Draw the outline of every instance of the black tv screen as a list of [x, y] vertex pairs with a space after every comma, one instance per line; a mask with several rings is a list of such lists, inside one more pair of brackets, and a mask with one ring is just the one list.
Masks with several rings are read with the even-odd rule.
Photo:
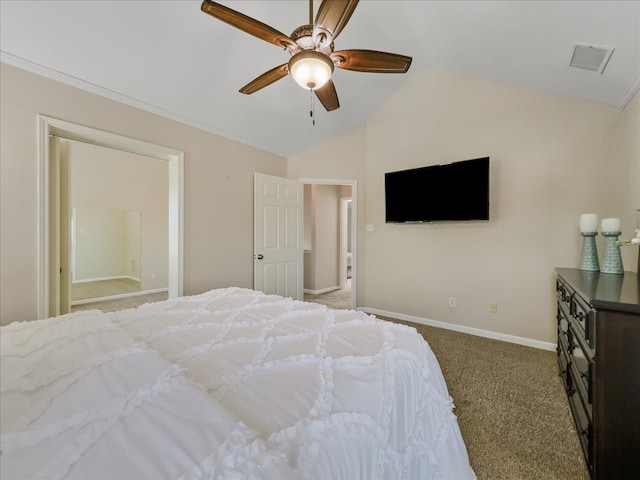
[[489, 156], [464, 161], [385, 173], [385, 202], [387, 223], [408, 223], [473, 220], [489, 220]]

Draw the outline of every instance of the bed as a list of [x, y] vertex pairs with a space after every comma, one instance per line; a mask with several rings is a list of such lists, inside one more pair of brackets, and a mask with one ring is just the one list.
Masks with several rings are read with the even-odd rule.
[[354, 310], [333, 310], [318, 304], [297, 301], [242, 288], [225, 288], [112, 313], [85, 311], [45, 320], [15, 323], [1, 328], [1, 478], [155, 478], [354, 479], [475, 478], [439, 365], [425, 340], [411, 327], [384, 321]]

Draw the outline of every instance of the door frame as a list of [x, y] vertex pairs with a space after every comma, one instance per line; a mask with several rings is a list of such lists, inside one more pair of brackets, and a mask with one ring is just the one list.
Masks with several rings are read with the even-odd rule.
[[299, 178], [297, 179], [305, 185], [309, 184], [324, 185], [331, 185], [340, 186], [347, 185], [351, 187], [352, 211], [351, 225], [352, 257], [352, 275], [351, 279], [352, 293], [352, 308], [356, 310], [357, 302], [356, 296], [357, 292], [357, 206], [357, 200], [358, 196], [357, 187], [357, 180], [353, 179], [340, 179], [318, 178]]
[[[340, 197], [340, 226], [339, 230], [340, 238], [340, 259], [339, 263], [340, 267], [340, 287], [345, 289], [348, 278], [347, 270], [348, 266], [347, 256], [348, 252], [349, 234], [348, 215], [349, 203], [351, 203], [351, 207], [353, 207], [353, 201], [352, 197]], [[352, 243], [353, 245], [353, 238], [351, 238]], [[353, 231], [353, 226], [350, 230]]]
[[166, 147], [103, 131], [42, 115], [38, 115], [38, 199], [37, 258], [37, 319], [50, 318], [50, 277], [52, 261], [50, 230], [51, 226], [50, 205], [57, 203], [51, 197], [50, 182], [58, 173], [50, 158], [49, 137], [55, 136], [147, 156], [168, 162], [168, 187], [169, 207], [168, 212], [169, 234], [168, 244], [169, 258], [169, 299], [183, 295], [183, 268], [184, 230], [183, 226], [184, 182], [184, 152]]

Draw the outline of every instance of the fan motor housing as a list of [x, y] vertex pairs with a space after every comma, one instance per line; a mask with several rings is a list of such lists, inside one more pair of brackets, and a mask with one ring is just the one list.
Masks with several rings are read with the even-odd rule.
[[322, 45], [322, 41], [318, 41], [313, 37], [314, 29], [314, 25], [307, 24], [309, 25], [303, 25], [295, 29], [289, 37], [303, 50], [315, 50], [323, 53], [327, 55], [334, 51], [334, 43], [332, 42], [327, 45]]

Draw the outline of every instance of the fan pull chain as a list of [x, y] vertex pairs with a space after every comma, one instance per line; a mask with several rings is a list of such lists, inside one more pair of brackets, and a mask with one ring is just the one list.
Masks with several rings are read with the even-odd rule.
[[310, 93], [310, 116], [312, 120], [312, 125], [315, 126], [315, 122], [314, 107], [314, 99], [313, 90], [311, 89], [309, 89]]

